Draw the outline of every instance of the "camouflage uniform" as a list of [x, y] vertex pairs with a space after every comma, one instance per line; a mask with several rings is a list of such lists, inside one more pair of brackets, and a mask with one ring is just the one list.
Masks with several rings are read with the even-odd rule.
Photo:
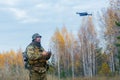
[[27, 51], [28, 59], [30, 66], [30, 70], [29, 68], [30, 73], [29, 77], [30, 75], [30, 80], [47, 80], [46, 73], [47, 69], [46, 64], [47, 66], [46, 61], [46, 57], [42, 55], [42, 53], [44, 50], [41, 46], [40, 48], [32, 44], [30, 44], [29, 46], [28, 44]]

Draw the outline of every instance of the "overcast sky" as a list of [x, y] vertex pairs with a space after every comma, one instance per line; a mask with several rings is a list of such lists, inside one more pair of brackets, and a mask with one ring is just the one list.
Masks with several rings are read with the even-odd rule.
[[72, 31], [75, 35], [80, 27], [81, 17], [75, 13], [83, 11], [82, 12], [86, 11], [92, 13], [99, 11], [102, 9], [107, 7], [108, 5], [108, 1], [106, 0], [65, 0], [0, 0], [0, 52], [5, 51], [7, 51], [11, 49], [17, 50], [21, 47], [23, 51], [27, 45], [31, 42], [31, 36], [36, 32], [42, 35], [42, 44], [45, 49], [47, 49], [49, 48], [49, 44], [50, 38], [53, 34], [57, 27], [60, 29], [65, 25], [69, 31]]

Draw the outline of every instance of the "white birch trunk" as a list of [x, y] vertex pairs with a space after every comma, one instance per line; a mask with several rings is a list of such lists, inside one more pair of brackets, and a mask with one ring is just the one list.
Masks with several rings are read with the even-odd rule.
[[93, 49], [92, 53], [93, 51], [92, 57], [93, 61], [92, 59], [93, 63], [92, 61], [93, 67], [93, 75], [97, 74], [96, 73], [95, 69], [96, 71], [95, 67], [96, 69], [95, 58], [95, 49], [93, 45], [92, 51]]
[[59, 53], [60, 55], [59, 51], [59, 47], [57, 46], [58, 47], [57, 50], [58, 48], [57, 53], [57, 57], [58, 61], [57, 59], [58, 63], [57, 61], [58, 65], [57, 64], [58, 67], [58, 80], [60, 80], [60, 57]]
[[72, 80], [74, 80], [74, 60], [73, 47], [73, 42], [71, 45], [71, 56], [72, 68]]

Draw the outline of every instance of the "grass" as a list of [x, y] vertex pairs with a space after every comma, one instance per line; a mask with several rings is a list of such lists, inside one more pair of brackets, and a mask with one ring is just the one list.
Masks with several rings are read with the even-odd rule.
[[[0, 70], [0, 80], [29, 80], [29, 71], [22, 69], [19, 71], [21, 72], [17, 71], [10, 71], [4, 70]], [[115, 80], [120, 80], [120, 76], [109, 77], [103, 76], [98, 76], [94, 77], [78, 77], [76, 78], [75, 76], [74, 80]], [[48, 80], [59, 80], [58, 77], [51, 74], [48, 74], [47, 76]], [[62, 80], [73, 80], [72, 78], [61, 78], [63, 79], [59, 79]]]

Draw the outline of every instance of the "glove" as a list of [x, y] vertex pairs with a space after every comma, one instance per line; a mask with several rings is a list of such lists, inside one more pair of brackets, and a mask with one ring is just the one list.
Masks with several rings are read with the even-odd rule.
[[52, 53], [50, 52], [52, 51], [48, 51], [47, 53], [46, 60], [50, 59]]

